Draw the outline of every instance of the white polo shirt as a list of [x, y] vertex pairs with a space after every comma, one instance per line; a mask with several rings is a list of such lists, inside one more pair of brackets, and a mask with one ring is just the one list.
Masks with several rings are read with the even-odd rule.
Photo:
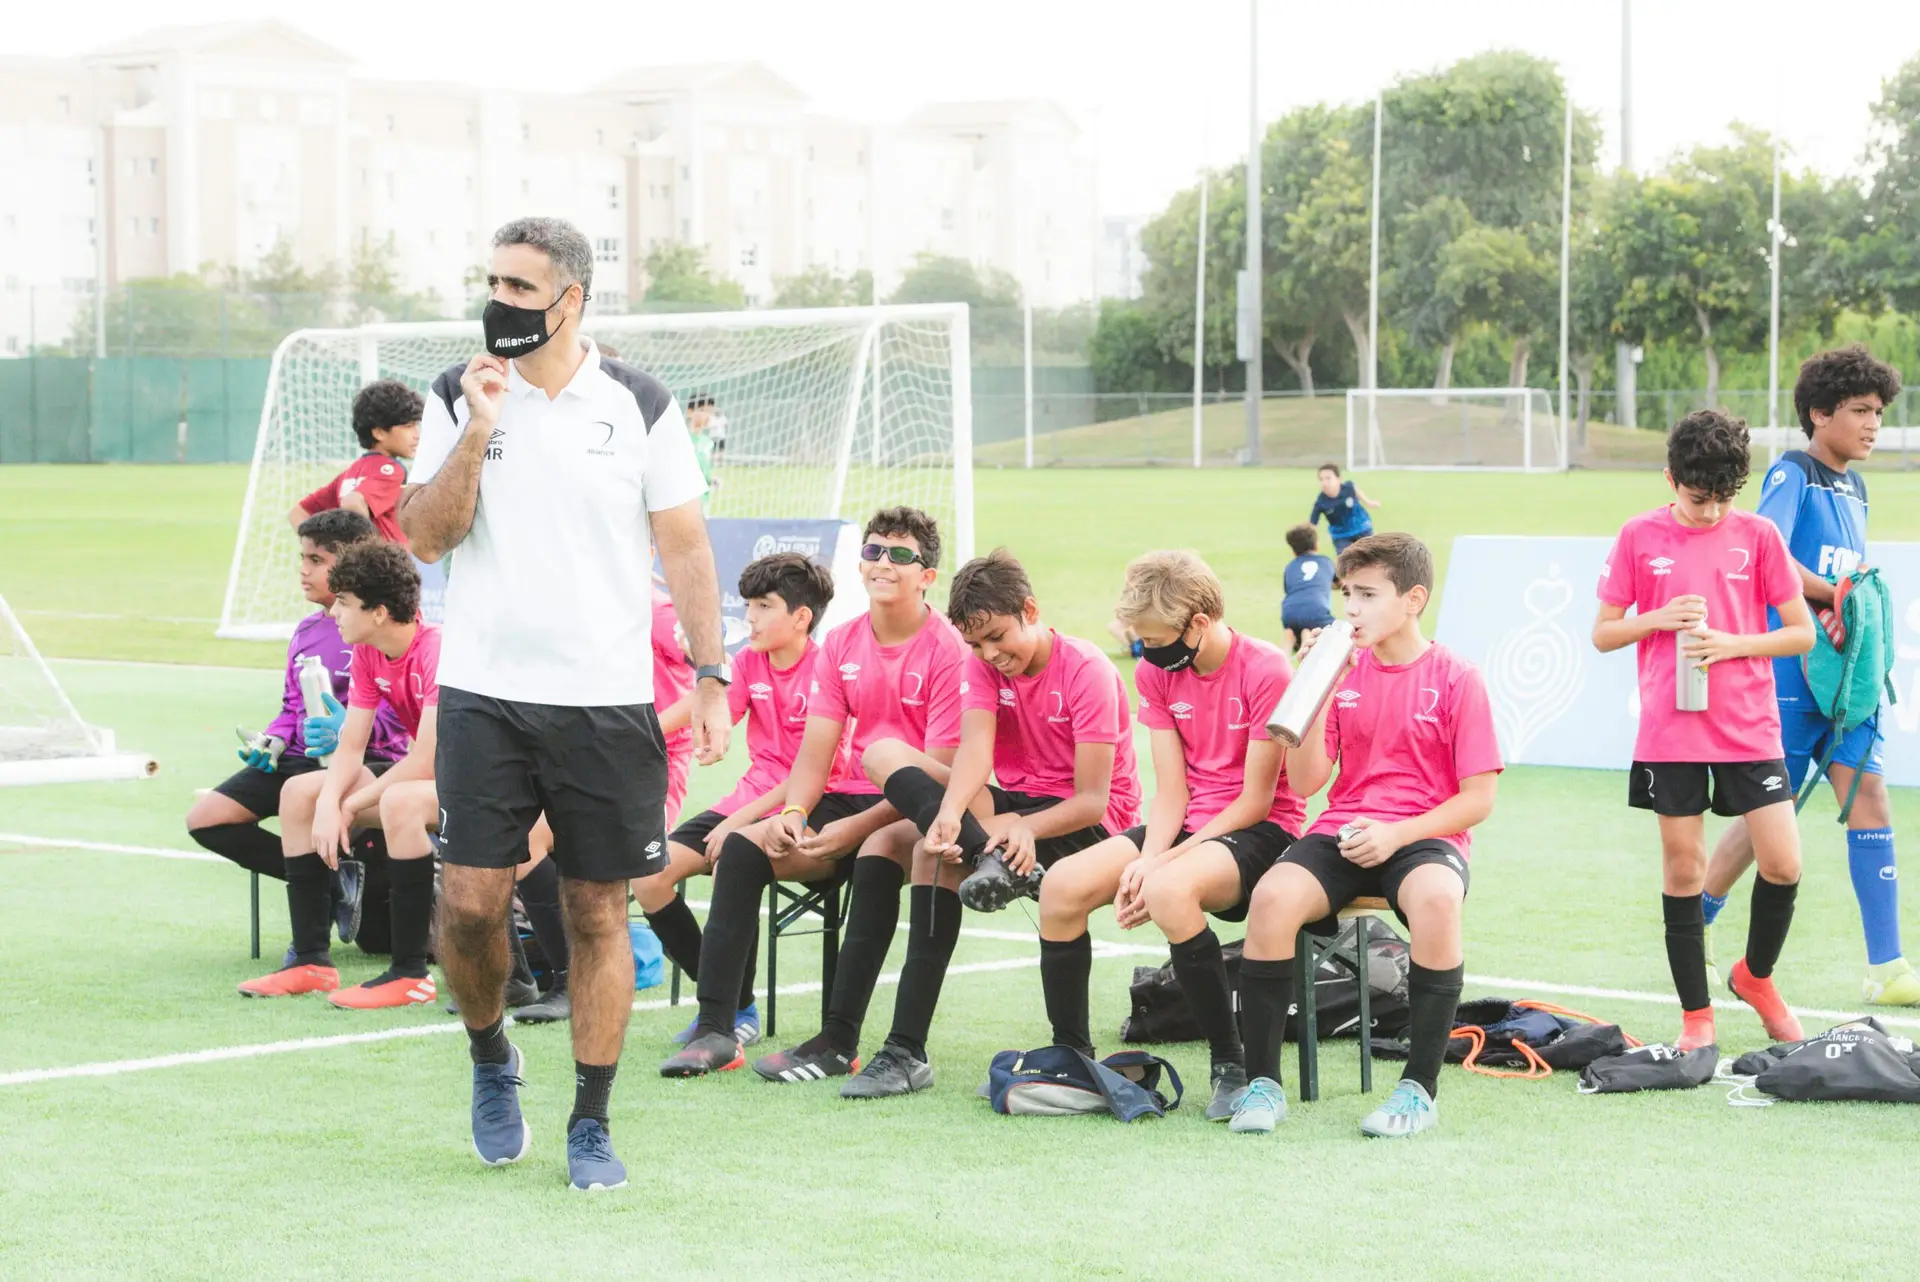
[[[603, 358], [584, 339], [585, 359], [565, 389], [552, 401], [510, 362], [506, 396], [483, 463], [474, 523], [450, 560], [438, 681], [464, 691], [518, 702], [586, 708], [652, 703], [652, 551], [648, 514], [699, 499], [706, 489], [680, 408], [664, 383], [624, 362]], [[408, 482], [423, 485], [435, 476], [463, 434], [471, 414], [459, 384], [465, 362], [442, 372], [425, 402], [418, 452]]]

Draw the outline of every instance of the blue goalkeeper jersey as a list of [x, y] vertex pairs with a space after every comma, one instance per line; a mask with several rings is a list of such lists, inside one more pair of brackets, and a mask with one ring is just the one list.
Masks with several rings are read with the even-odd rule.
[[[1866, 550], [1868, 497], [1865, 479], [1859, 472], [1832, 470], [1804, 451], [1792, 449], [1775, 462], [1765, 476], [1757, 512], [1778, 526], [1795, 561], [1811, 572], [1830, 581], [1852, 572], [1864, 559]], [[1774, 660], [1777, 700], [1786, 710], [1810, 710], [1814, 707], [1801, 664], [1800, 656]], [[1769, 610], [1770, 626], [1779, 626], [1778, 612]]]

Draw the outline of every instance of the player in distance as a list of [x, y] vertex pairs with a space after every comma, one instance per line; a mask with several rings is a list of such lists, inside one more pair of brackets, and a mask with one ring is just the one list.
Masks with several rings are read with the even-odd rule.
[[402, 460], [413, 458], [418, 446], [424, 399], [399, 380], [383, 379], [364, 386], [353, 400], [352, 427], [364, 454], [325, 485], [298, 501], [287, 516], [296, 530], [308, 516], [335, 508], [344, 508], [368, 518], [384, 541], [407, 545], [398, 520], [398, 502], [408, 474]]

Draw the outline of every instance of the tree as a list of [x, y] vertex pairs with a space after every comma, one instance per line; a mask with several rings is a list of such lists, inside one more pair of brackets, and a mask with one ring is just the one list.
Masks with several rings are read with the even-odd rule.
[[846, 276], [838, 275], [825, 266], [815, 265], [796, 276], [776, 278], [772, 305], [777, 308], [810, 308], [864, 306], [873, 303], [873, 284], [871, 271], [859, 269]]
[[981, 269], [966, 259], [923, 253], [916, 256], [887, 301], [894, 304], [935, 303], [968, 303], [971, 335], [980, 350], [997, 345], [1013, 345], [1021, 342], [1024, 320], [1021, 314], [1022, 293], [1018, 282], [1006, 271], [992, 267]]
[[1920, 57], [1914, 57], [1883, 85], [1881, 96], [1872, 109], [1873, 137], [1866, 156], [1873, 175], [1863, 214], [1869, 228], [1857, 243], [1854, 261], [1865, 285], [1906, 313], [1920, 312]]
[[1399, 221], [1388, 265], [1383, 268], [1381, 284], [1382, 306], [1389, 322], [1402, 330], [1413, 345], [1439, 350], [1434, 386], [1439, 389], [1449, 388], [1456, 340], [1464, 320], [1456, 300], [1440, 284], [1440, 273], [1449, 247], [1474, 225], [1471, 213], [1459, 197], [1442, 195], [1425, 202]]
[[[1141, 308], [1154, 327], [1158, 352], [1166, 366], [1185, 365], [1185, 384], [1191, 385], [1194, 360], [1196, 254], [1199, 240], [1199, 185], [1175, 193], [1165, 210], [1142, 229], [1142, 245], [1147, 267], [1143, 270]], [[1212, 372], [1215, 385], [1222, 388], [1229, 369], [1239, 363], [1235, 355], [1235, 272], [1244, 258], [1244, 183], [1239, 170], [1205, 175], [1203, 180], [1209, 184], [1206, 264], [1203, 381], [1206, 372]], [[1174, 390], [1182, 380], [1175, 380], [1164, 390]]]
[[346, 285], [353, 314], [352, 323], [363, 324], [387, 321], [419, 321], [442, 318], [442, 308], [437, 296], [430, 292], [420, 293], [405, 289], [399, 275], [395, 237], [391, 231], [385, 239], [377, 242], [365, 241], [356, 249], [347, 270]]
[[703, 248], [676, 242], [660, 242], [649, 252], [642, 266], [647, 282], [642, 298], [649, 304], [678, 304], [722, 310], [740, 309], [745, 306], [744, 291], [738, 283], [715, 275], [709, 268]]
[[1283, 214], [1287, 231], [1282, 243], [1284, 288], [1291, 297], [1312, 300], [1340, 316], [1352, 338], [1362, 385], [1371, 386], [1372, 366], [1367, 326], [1369, 300], [1370, 240], [1369, 170], [1366, 161], [1354, 154], [1348, 139], [1331, 135], [1322, 141], [1322, 167], [1308, 185], [1303, 200]]
[[1531, 346], [1535, 336], [1552, 331], [1557, 322], [1558, 254], [1550, 258], [1523, 230], [1473, 225], [1450, 243], [1442, 254], [1437, 286], [1464, 322], [1485, 322], [1511, 343], [1508, 387], [1525, 387]]
[[[1345, 318], [1341, 298], [1324, 290], [1325, 277], [1294, 261], [1296, 253], [1317, 251], [1297, 234], [1298, 220], [1289, 217], [1309, 202], [1328, 193], [1328, 165], [1341, 162], [1347, 155], [1328, 143], [1351, 135], [1357, 115], [1351, 109], [1316, 105], [1292, 111], [1269, 127], [1262, 144], [1263, 297], [1262, 302], [1263, 336], [1292, 371], [1308, 398], [1315, 394], [1315, 380], [1311, 357], [1319, 337]], [[1371, 368], [1362, 358], [1360, 369]]]
[[1161, 349], [1159, 328], [1144, 301], [1108, 299], [1100, 304], [1098, 317], [1086, 347], [1087, 359], [1093, 370], [1096, 390], [1102, 393], [1152, 394], [1178, 382], [1178, 372]]
[[1576, 381], [1577, 397], [1576, 428], [1572, 435], [1572, 449], [1583, 449], [1586, 445], [1593, 381], [1602, 360], [1612, 354], [1617, 338], [1615, 314], [1621, 291], [1609, 249], [1611, 200], [1603, 198], [1596, 210], [1577, 216], [1572, 230], [1569, 274], [1568, 363]]

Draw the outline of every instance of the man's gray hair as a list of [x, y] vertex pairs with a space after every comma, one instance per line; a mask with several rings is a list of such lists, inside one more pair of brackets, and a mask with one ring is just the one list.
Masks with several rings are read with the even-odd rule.
[[493, 237], [493, 246], [526, 245], [546, 253], [552, 262], [557, 294], [578, 282], [584, 295], [590, 294], [594, 260], [591, 244], [579, 229], [566, 220], [552, 217], [526, 217], [513, 220], [502, 226]]

